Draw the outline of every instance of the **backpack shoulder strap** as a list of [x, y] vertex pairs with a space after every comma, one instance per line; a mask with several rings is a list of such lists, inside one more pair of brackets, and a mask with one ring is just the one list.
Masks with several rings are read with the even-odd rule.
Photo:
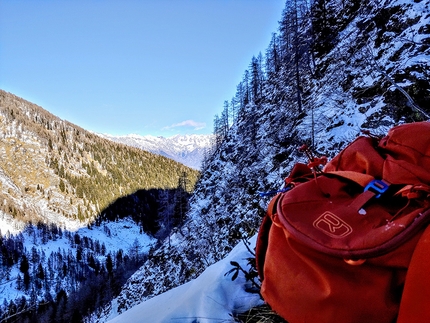
[[266, 215], [264, 217], [258, 233], [256, 245], [256, 265], [261, 281], [263, 281], [264, 277], [264, 265], [266, 258], [266, 252], [268, 248], [269, 242], [269, 234], [271, 227], [273, 223], [272, 218], [276, 212], [277, 207], [277, 203], [281, 195], [282, 194], [278, 194], [274, 197], [273, 197], [268, 206]]
[[402, 296], [397, 323], [411, 323], [430, 322], [430, 238], [430, 226], [428, 226], [420, 238], [418, 243], [414, 251], [407, 273], [404, 289]]

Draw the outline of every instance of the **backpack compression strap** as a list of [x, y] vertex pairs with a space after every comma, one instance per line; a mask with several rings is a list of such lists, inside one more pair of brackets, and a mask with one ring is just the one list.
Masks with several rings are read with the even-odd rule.
[[430, 322], [430, 238], [430, 226], [428, 226], [420, 238], [412, 257], [410, 265], [408, 269], [404, 289], [402, 296], [397, 323], [413, 323]]

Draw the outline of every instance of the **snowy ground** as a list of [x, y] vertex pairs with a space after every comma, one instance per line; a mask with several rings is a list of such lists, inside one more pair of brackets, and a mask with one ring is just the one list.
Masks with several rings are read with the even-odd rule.
[[8, 214], [3, 213], [5, 212], [0, 211], [0, 232], [3, 236], [4, 235], [8, 232], [11, 234], [16, 234], [22, 231], [23, 230], [25, 225], [16, 221], [13, 221], [12, 217]]
[[[218, 322], [235, 322], [231, 314], [244, 312], [253, 307], [263, 303], [258, 294], [248, 293], [246, 289], [250, 283], [246, 281], [243, 274], [239, 274], [238, 278], [232, 281], [232, 274], [226, 275], [227, 272], [233, 268], [230, 262], [235, 261], [239, 263], [241, 267], [247, 270], [247, 259], [251, 255], [243, 243], [239, 243], [225, 259], [210, 266], [196, 279], [144, 302], [115, 317], [110, 317], [108, 323], [137, 323], [144, 322], [159, 323], [163, 322], [188, 323], [197, 322], [201, 323]], [[256, 236], [251, 239], [251, 249], [255, 244]]]

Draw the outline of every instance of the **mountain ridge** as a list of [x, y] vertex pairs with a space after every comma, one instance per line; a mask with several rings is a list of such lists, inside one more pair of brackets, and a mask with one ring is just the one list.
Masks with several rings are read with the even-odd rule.
[[136, 147], [149, 152], [167, 157], [194, 169], [199, 170], [205, 157], [209, 152], [212, 149], [214, 136], [212, 135], [201, 135], [195, 134], [179, 135], [174, 135], [169, 137], [148, 135], [143, 136], [138, 134], [133, 134], [117, 136], [106, 134], [97, 134], [104, 138], [131, 146]]

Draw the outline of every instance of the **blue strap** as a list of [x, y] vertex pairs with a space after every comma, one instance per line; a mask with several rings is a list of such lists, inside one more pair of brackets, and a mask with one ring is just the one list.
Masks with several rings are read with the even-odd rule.
[[260, 197], [274, 196], [275, 195], [279, 193], [281, 193], [289, 191], [292, 188], [289, 186], [280, 190], [265, 192], [260, 192], [258, 193]]

